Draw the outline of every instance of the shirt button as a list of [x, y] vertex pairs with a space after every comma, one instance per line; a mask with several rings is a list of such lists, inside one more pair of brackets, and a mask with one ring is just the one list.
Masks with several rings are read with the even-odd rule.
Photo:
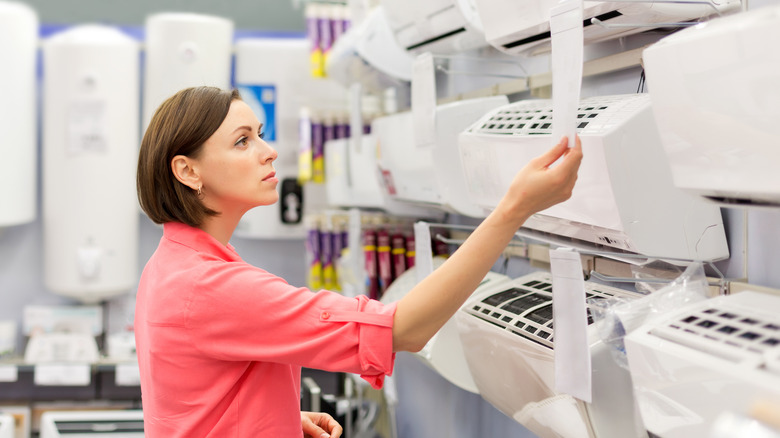
[[321, 314], [321, 318], [324, 319], [329, 319], [330, 315], [328, 312], [324, 312]]

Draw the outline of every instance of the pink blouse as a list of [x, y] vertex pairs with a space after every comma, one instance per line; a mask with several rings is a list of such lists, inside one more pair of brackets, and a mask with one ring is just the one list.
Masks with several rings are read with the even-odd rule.
[[164, 234], [156, 251], [147, 263], [140, 280], [136, 303], [135, 332], [140, 371], [146, 437], [302, 437], [300, 418], [300, 375], [302, 367], [359, 374], [376, 388], [381, 388], [385, 375], [391, 375], [395, 356], [392, 350], [392, 328], [395, 305], [385, 305], [362, 296], [350, 298], [325, 290], [314, 293], [307, 289], [292, 286], [282, 279], [242, 261], [231, 245], [225, 246], [203, 231], [180, 223], [164, 224]]

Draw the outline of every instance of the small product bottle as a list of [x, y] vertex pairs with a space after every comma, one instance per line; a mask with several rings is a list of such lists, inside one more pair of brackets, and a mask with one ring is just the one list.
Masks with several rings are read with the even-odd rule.
[[392, 268], [391, 251], [391, 240], [390, 235], [386, 229], [382, 228], [377, 231], [377, 260], [379, 275], [379, 299], [383, 295], [394, 279]]

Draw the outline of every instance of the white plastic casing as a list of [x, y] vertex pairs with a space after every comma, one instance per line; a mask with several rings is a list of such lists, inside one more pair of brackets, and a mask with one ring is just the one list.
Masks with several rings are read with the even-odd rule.
[[780, 55], [776, 49], [780, 41], [780, 7], [773, 5], [707, 22], [668, 36], [642, 52], [655, 117], [670, 164], [675, 185], [688, 192], [731, 206], [780, 205], [780, 173], [777, 165], [780, 161], [780, 150], [777, 146], [777, 128], [780, 124], [780, 86], [777, 82], [777, 73], [780, 69]]
[[[706, 4], [683, 4], [648, 2], [601, 2], [583, 1], [584, 33], [585, 44], [593, 43], [645, 31], [654, 27], [663, 27], [662, 23], [673, 23], [692, 20], [716, 14], [735, 10], [741, 3], [737, 0], [724, 0]], [[490, 45], [503, 52], [514, 55], [521, 54], [535, 54], [550, 51], [550, 11], [559, 2], [556, 0], [474, 0], [485, 30], [485, 36]], [[617, 26], [610, 28], [590, 23], [593, 17], [600, 18], [603, 23]]]
[[[680, 190], [674, 186], [653, 116], [649, 95], [597, 96], [582, 100], [579, 109], [580, 125], [578, 132], [582, 142], [584, 157], [578, 172], [578, 179], [570, 199], [538, 213], [527, 220], [523, 227], [532, 232], [575, 239], [589, 248], [600, 245], [643, 255], [691, 260], [715, 260], [727, 258], [729, 254], [720, 209]], [[507, 105], [489, 113], [460, 135], [458, 141], [471, 201], [487, 211], [495, 207], [518, 171], [532, 159], [552, 147], [552, 100], [527, 100]]]
[[166, 99], [180, 90], [188, 87], [208, 85], [226, 89], [230, 87], [231, 64], [234, 26], [232, 21], [221, 17], [190, 13], [158, 13], [147, 17], [145, 25], [146, 32], [143, 101], [143, 128], [144, 132], [158, 106]]
[[420, 2], [415, 0], [391, 0], [380, 3], [386, 10], [389, 22], [398, 44], [404, 49], [413, 53], [429, 52], [439, 54], [453, 54], [481, 47], [487, 46], [480, 17], [473, 0], [429, 0]]
[[37, 115], [36, 68], [36, 56], [38, 40], [38, 19], [34, 10], [22, 3], [0, 1], [0, 58], [3, 64], [0, 85], [0, 153], [0, 206], [0, 227], [15, 225], [30, 222], [36, 218], [36, 180], [37, 136], [36, 119]]
[[49, 38], [43, 45], [44, 73], [43, 90], [43, 224], [45, 285], [53, 292], [87, 302], [96, 302], [111, 296], [129, 292], [136, 283], [138, 274], [138, 210], [135, 181], [137, 158], [139, 115], [139, 43], [114, 28], [97, 25], [85, 25], [66, 30]]
[[411, 80], [413, 57], [399, 46], [388, 23], [384, 8], [380, 5], [372, 9], [362, 22], [349, 28], [335, 43], [327, 58], [325, 68], [327, 76], [347, 87], [359, 82], [366, 90], [380, 92], [388, 87], [397, 86]]
[[[143, 438], [143, 411], [139, 410], [104, 410], [82, 411], [48, 411], [43, 413], [40, 418], [40, 438], [85, 437], [91, 437], [98, 438], [102, 437], [129, 438]], [[83, 434], [74, 434], [73, 430], [86, 430], [90, 431]]]
[[733, 295], [717, 297], [690, 305], [651, 321], [631, 332], [624, 340], [638, 403], [644, 423], [650, 432], [666, 438], [684, 438], [696, 436], [710, 436], [714, 422], [723, 413], [748, 414], [759, 402], [780, 404], [780, 301], [780, 297], [749, 291]]
[[384, 192], [393, 199], [422, 204], [435, 205], [446, 210], [479, 217], [480, 211], [468, 201], [461, 163], [461, 159], [457, 148], [457, 138], [461, 132], [489, 111], [507, 103], [507, 99], [504, 95], [455, 102], [437, 106], [435, 113], [435, 142], [423, 145], [416, 139], [412, 111], [376, 118], [372, 124], [372, 131], [377, 137], [377, 162]]

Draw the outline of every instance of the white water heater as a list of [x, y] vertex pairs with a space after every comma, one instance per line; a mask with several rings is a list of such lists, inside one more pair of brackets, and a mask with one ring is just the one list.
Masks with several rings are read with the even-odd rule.
[[264, 140], [278, 152], [278, 158], [273, 164], [280, 181], [278, 187], [279, 201], [273, 205], [254, 208], [244, 215], [236, 230], [236, 236], [254, 238], [302, 238], [307, 234], [302, 220], [303, 214], [326, 207], [325, 187], [321, 185], [298, 183], [298, 151], [300, 143], [300, 118], [301, 108], [317, 100], [321, 100], [337, 106], [344, 103], [346, 90], [331, 80], [312, 78], [309, 69], [309, 44], [307, 40], [296, 38], [243, 38], [236, 41], [235, 86], [263, 126]]
[[94, 302], [129, 291], [137, 282], [138, 210], [136, 196], [135, 177], [139, 139], [139, 43], [115, 28], [99, 25], [85, 25], [66, 30], [47, 39], [43, 44], [43, 207], [45, 283], [50, 291], [86, 302]]
[[143, 107], [143, 132], [147, 126], [158, 106], [166, 99], [180, 90], [188, 87], [207, 85], [226, 89], [230, 87], [231, 62], [234, 24], [231, 20], [214, 16], [190, 13], [160, 13], [147, 16], [145, 27], [146, 32]]
[[30, 222], [36, 217], [36, 160], [37, 140], [36, 117], [36, 57], [39, 23], [35, 11], [22, 3], [0, 1], [0, 57], [2, 64], [0, 70], [0, 151], [0, 227], [15, 225]]

